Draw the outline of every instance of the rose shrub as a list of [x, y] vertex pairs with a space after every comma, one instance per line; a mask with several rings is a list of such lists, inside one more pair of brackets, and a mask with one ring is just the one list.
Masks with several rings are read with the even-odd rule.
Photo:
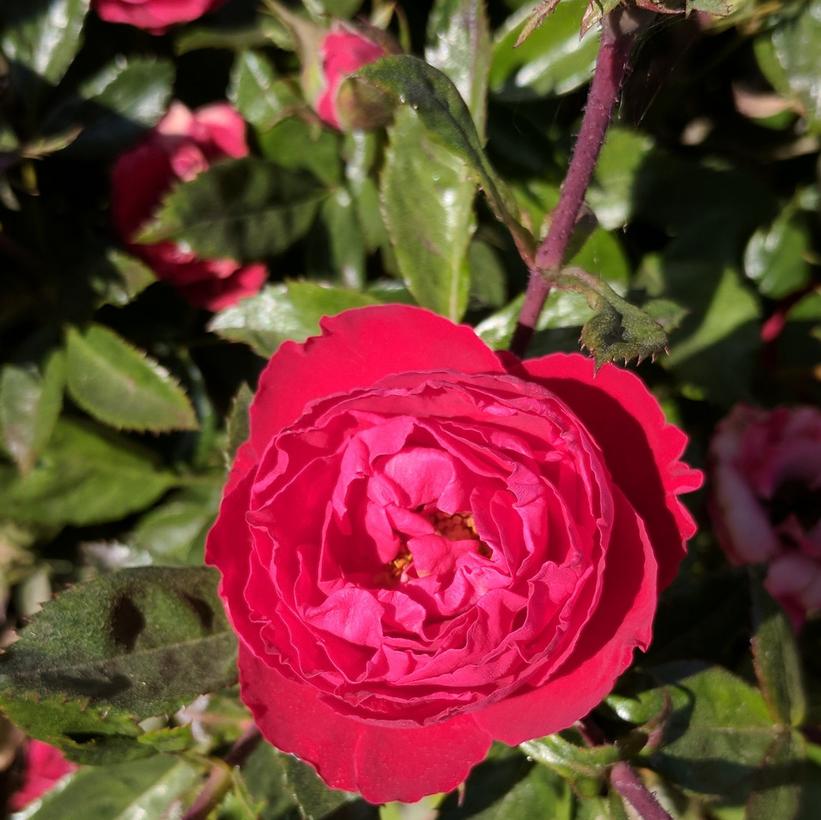
[[380, 306], [348, 311], [322, 322], [322, 336], [282, 345], [264, 370], [250, 412], [250, 437], [238, 452], [207, 547], [207, 561], [222, 571], [221, 595], [240, 640], [241, 695], [270, 743], [313, 764], [329, 785], [361, 793], [371, 802], [419, 800], [424, 794], [450, 790], [484, 757], [493, 738], [512, 744], [564, 729], [596, 706], [631, 662], [634, 649], [648, 646], [659, 590], [672, 580], [695, 526], [676, 496], [699, 487], [701, 475], [678, 460], [688, 439], [679, 429], [666, 424], [659, 405], [637, 377], [608, 364], [595, 374], [592, 361], [580, 355], [552, 355], [525, 361], [493, 353], [471, 330], [416, 307]]
[[316, 103], [317, 114], [325, 122], [335, 128], [341, 128], [337, 99], [340, 86], [345, 78], [363, 66], [378, 59], [387, 53], [382, 45], [347, 27], [335, 26], [323, 39], [320, 48], [323, 86]]
[[221, 6], [226, 0], [95, 0], [94, 8], [99, 17], [105, 21], [126, 24], [147, 30], [155, 34], [162, 34], [172, 25], [192, 21]]
[[719, 542], [735, 564], [767, 564], [766, 588], [786, 609], [796, 624], [802, 623], [808, 616], [821, 611], [821, 411], [813, 407], [778, 408], [771, 411], [739, 404], [719, 425], [711, 443], [712, 478], [711, 512]]
[[19, 811], [44, 795], [68, 774], [76, 770], [77, 766], [66, 760], [61, 751], [50, 745], [37, 740], [30, 740], [26, 745], [23, 778], [22, 785], [9, 797], [9, 807], [14, 811]]
[[263, 264], [242, 265], [231, 259], [201, 259], [171, 241], [147, 245], [133, 242], [134, 238], [156, 210], [163, 196], [176, 182], [190, 180], [216, 160], [228, 157], [242, 157], [248, 154], [244, 120], [229, 104], [213, 104], [193, 112], [179, 102], [174, 102], [163, 119], [139, 144], [119, 157], [112, 171], [111, 192], [112, 218], [117, 231], [132, 253], [147, 263], [159, 278], [175, 286], [189, 302], [196, 306], [217, 310], [231, 305], [243, 297], [256, 293], [265, 281], [268, 272]]

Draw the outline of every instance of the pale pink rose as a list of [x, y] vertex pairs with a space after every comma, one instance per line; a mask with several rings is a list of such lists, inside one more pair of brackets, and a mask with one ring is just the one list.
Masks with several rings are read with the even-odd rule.
[[766, 587], [784, 606], [798, 624], [821, 609], [821, 411], [812, 407], [780, 408], [770, 411], [739, 404], [720, 424], [711, 444], [712, 474], [711, 510], [720, 543], [735, 564], [768, 564]]

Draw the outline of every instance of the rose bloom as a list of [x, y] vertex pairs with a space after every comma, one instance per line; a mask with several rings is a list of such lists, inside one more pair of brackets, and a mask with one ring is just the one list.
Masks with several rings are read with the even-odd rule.
[[221, 6], [226, 0], [95, 0], [93, 7], [99, 17], [108, 22], [123, 23], [146, 30], [154, 34], [162, 34], [172, 25], [192, 21]]
[[608, 364], [595, 375], [593, 361], [580, 355], [552, 355], [521, 362], [508, 354], [496, 355], [470, 329], [416, 307], [379, 306], [356, 309], [322, 321], [322, 336], [283, 344], [265, 367], [250, 412], [250, 437], [238, 452], [207, 547], [207, 560], [222, 571], [221, 594], [240, 641], [239, 664], [242, 696], [269, 742], [313, 764], [329, 786], [361, 793], [369, 802], [416, 801], [425, 794], [452, 790], [485, 755], [493, 739], [513, 744], [566, 728], [597, 705], [631, 662], [634, 649], [648, 646], [658, 593], [674, 576], [695, 525], [676, 497], [699, 486], [701, 475], [678, 460], [688, 439], [680, 430], [666, 424], [659, 405], [637, 377]]
[[132, 253], [146, 263], [159, 278], [175, 286], [191, 304], [211, 310], [218, 310], [258, 291], [266, 279], [267, 271], [263, 264], [242, 265], [231, 259], [203, 259], [171, 242], [142, 245], [132, 241], [156, 210], [165, 194], [178, 182], [191, 180], [217, 160], [228, 157], [238, 158], [248, 155], [244, 122], [238, 112], [227, 104], [212, 104], [193, 112], [179, 102], [174, 102], [163, 119], [138, 145], [121, 155], [113, 168], [111, 182], [111, 209], [115, 228]]
[[326, 35], [320, 46], [323, 86], [322, 91], [316, 102], [316, 111], [323, 121], [335, 128], [341, 127], [337, 105], [337, 97], [340, 86], [345, 78], [363, 66], [385, 56], [386, 52], [383, 46], [368, 39], [360, 33], [337, 26]]
[[780, 408], [770, 411], [740, 404], [721, 422], [711, 443], [712, 480], [711, 511], [721, 545], [735, 564], [767, 564], [766, 588], [784, 607], [798, 626], [807, 616], [821, 611], [821, 411], [812, 407]]
[[19, 811], [44, 795], [68, 774], [76, 770], [77, 766], [66, 760], [60, 751], [51, 745], [35, 740], [30, 740], [25, 746], [25, 765], [22, 785], [9, 797], [9, 808], [13, 811]]

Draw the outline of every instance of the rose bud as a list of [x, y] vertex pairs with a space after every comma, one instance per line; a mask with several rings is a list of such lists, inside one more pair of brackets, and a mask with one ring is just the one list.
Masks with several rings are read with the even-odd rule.
[[107, 22], [122, 23], [146, 30], [153, 34], [164, 34], [171, 25], [192, 21], [221, 6], [226, 0], [95, 0], [93, 7], [99, 17]]
[[720, 543], [734, 564], [765, 564], [767, 568], [765, 587], [783, 606], [798, 627], [810, 616], [821, 611], [821, 411], [812, 407], [779, 408], [771, 411], [738, 404], [718, 426], [710, 446], [712, 487], [710, 509]]
[[[389, 110], [381, 100], [367, 101], [350, 92], [340, 95], [340, 88], [344, 80], [363, 66], [389, 54], [390, 47], [382, 35], [380, 43], [367, 37], [360, 31], [336, 24], [323, 38], [320, 45], [321, 73], [322, 87], [315, 105], [318, 116], [326, 123], [337, 129], [348, 130], [354, 128], [376, 127], [384, 122]], [[382, 32], [376, 32], [374, 38]]]
[[133, 242], [134, 238], [151, 218], [164, 196], [176, 182], [191, 180], [216, 160], [227, 157], [242, 157], [248, 154], [244, 123], [239, 113], [227, 104], [213, 104], [193, 112], [179, 102], [175, 102], [161, 121], [139, 144], [119, 157], [112, 171], [111, 186], [112, 216], [115, 228], [132, 253], [146, 263], [159, 278], [172, 284], [193, 305], [211, 310], [219, 310], [257, 292], [265, 281], [268, 272], [263, 264], [242, 265], [231, 259], [204, 259], [170, 241], [147, 245]]
[[76, 770], [77, 766], [65, 759], [61, 751], [51, 745], [35, 740], [31, 740], [25, 746], [23, 780], [22, 785], [9, 797], [9, 808], [13, 811], [19, 811], [44, 795], [68, 774]]
[[523, 361], [491, 351], [472, 330], [417, 307], [377, 306], [351, 310], [321, 321], [322, 336], [280, 346], [261, 375], [250, 411], [250, 436], [237, 453], [207, 545], [207, 561], [222, 572], [220, 593], [238, 638], [241, 694], [268, 742], [311, 763], [331, 787], [361, 793], [369, 802], [415, 802], [425, 795], [454, 789], [486, 754], [494, 738], [513, 745], [569, 727], [600, 703], [632, 660], [634, 649], [648, 647], [659, 593], [673, 579], [695, 526], [677, 496], [699, 487], [702, 475], [679, 460], [688, 438], [666, 422], [657, 401], [636, 376], [609, 364], [599, 369], [585, 356], [557, 354]]

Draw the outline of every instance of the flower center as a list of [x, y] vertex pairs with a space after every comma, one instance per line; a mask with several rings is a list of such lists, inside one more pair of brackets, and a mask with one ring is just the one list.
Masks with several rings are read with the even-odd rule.
[[[481, 540], [476, 528], [472, 513], [466, 512], [451, 514], [435, 509], [429, 512], [420, 511], [422, 515], [430, 521], [435, 530], [436, 534], [449, 541], [455, 542], [462, 541], [474, 541], [476, 553], [485, 558], [490, 558], [492, 553], [491, 548]], [[396, 579], [404, 579], [414, 562], [414, 555], [405, 543], [398, 554], [387, 566], [389, 575]]]
[[464, 540], [480, 540], [476, 530], [473, 515], [469, 513], [448, 514], [435, 509], [428, 517], [438, 534], [451, 541]]

